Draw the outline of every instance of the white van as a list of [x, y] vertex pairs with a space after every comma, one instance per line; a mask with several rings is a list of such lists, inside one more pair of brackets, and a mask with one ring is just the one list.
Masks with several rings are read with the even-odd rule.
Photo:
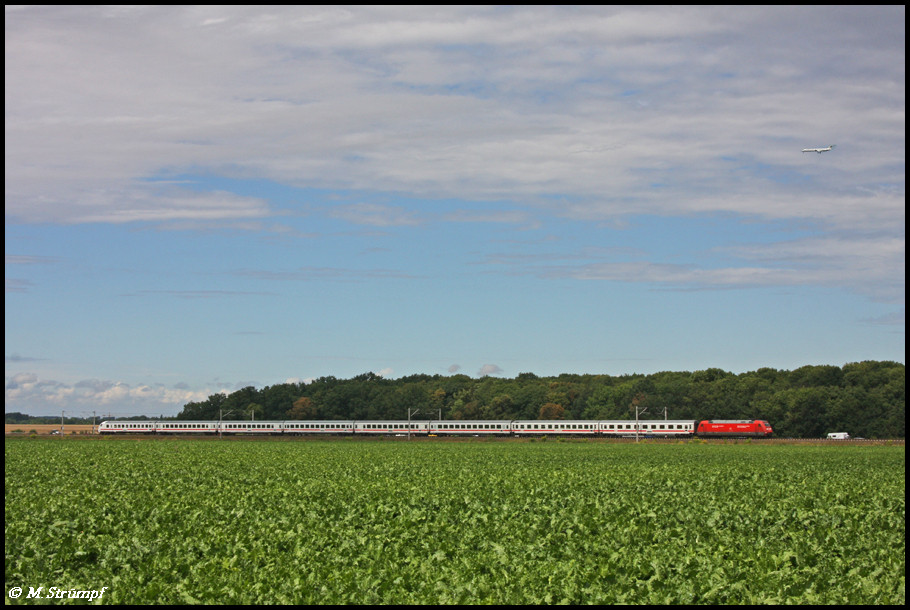
[[827, 433], [827, 440], [849, 440], [850, 438], [849, 433], [843, 432], [836, 432], [832, 433]]

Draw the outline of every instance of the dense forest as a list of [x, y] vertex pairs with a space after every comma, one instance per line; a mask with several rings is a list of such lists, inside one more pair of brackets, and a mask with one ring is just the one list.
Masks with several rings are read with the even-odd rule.
[[837, 366], [805, 366], [792, 371], [764, 368], [738, 375], [715, 368], [693, 372], [666, 372], [617, 376], [564, 374], [554, 377], [541, 377], [525, 372], [512, 379], [485, 377], [477, 379], [462, 375], [418, 375], [388, 380], [369, 372], [347, 380], [327, 376], [305, 383], [273, 385], [258, 389], [250, 386], [229, 394], [212, 394], [206, 401], [188, 403], [176, 418], [186, 420], [214, 420], [222, 413], [225, 419], [307, 419], [311, 420], [406, 419], [409, 409], [419, 409], [416, 419], [631, 419], [637, 406], [644, 419], [705, 419], [766, 419], [773, 425], [777, 436], [810, 438], [841, 430], [865, 438], [905, 438], [905, 365], [887, 361], [868, 361]]

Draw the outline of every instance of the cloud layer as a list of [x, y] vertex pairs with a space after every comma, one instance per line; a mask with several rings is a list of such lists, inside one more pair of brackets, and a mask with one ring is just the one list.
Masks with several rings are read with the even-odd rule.
[[93, 379], [70, 383], [41, 379], [33, 373], [19, 373], [6, 378], [5, 401], [7, 411], [18, 411], [33, 414], [43, 414], [68, 410], [71, 414], [97, 411], [99, 415], [110, 412], [122, 415], [126, 414], [135, 415], [143, 414], [154, 415], [164, 412], [171, 415], [188, 402], [205, 400], [209, 394], [182, 387], [166, 387], [160, 384], [150, 385], [137, 385]]
[[[186, 170], [266, 178], [296, 185], [398, 191], [429, 197], [505, 198], [546, 206], [550, 196], [565, 197], [561, 212], [575, 218], [608, 218], [617, 214], [731, 212], [768, 217], [811, 217], [845, 226], [859, 217], [875, 223], [896, 221], [903, 207], [903, 9], [679, 8], [558, 9], [553, 7], [394, 9], [197, 7], [33, 8], [7, 11], [6, 97], [7, 216], [25, 222], [107, 222], [257, 218], [271, 214], [266, 201], [224, 193], [195, 193], [148, 183], [148, 179]], [[375, 225], [416, 221], [409, 215], [358, 204], [335, 213]], [[800, 147], [839, 142], [838, 156], [798, 155]], [[775, 174], [791, 188], [783, 189], [769, 175]]]

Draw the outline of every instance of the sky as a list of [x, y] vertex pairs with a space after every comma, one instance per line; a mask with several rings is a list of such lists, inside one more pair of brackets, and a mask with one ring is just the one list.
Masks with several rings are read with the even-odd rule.
[[[37, 414], [170, 415], [217, 392], [373, 372], [392, 379], [411, 375], [626, 374], [718, 368], [733, 372], [876, 360], [905, 361], [905, 7], [213, 7], [5, 7], [5, 410]], [[801, 149], [837, 145], [821, 155]]]

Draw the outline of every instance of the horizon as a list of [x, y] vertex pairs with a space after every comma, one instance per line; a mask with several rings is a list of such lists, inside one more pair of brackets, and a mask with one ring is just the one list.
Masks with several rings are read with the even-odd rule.
[[[720, 369], [713, 368], [698, 370], [659, 371], [651, 373], [625, 373], [618, 375], [611, 375], [600, 373], [560, 373], [556, 375], [537, 375], [531, 372], [520, 372], [514, 377], [495, 377], [488, 375], [472, 377], [463, 373], [433, 374], [415, 374], [394, 378], [387, 378], [369, 371], [347, 378], [333, 378], [340, 382], [352, 381], [367, 375], [372, 375], [381, 379], [391, 381], [401, 381], [406, 377], [426, 376], [432, 378], [439, 377], [443, 378], [462, 377], [479, 382], [488, 377], [503, 381], [514, 381], [525, 375], [531, 374], [536, 379], [557, 379], [564, 376], [578, 376], [585, 377], [589, 376], [622, 378], [629, 377], [641, 377], [648, 378], [652, 376], [664, 374], [683, 375], [692, 375], [709, 370], [719, 370], [728, 375], [739, 376], [752, 374], [767, 370], [771, 370], [778, 373], [791, 373], [802, 368], [824, 366], [834, 366], [841, 369], [852, 364], [859, 364], [870, 361], [844, 363], [840, 368], [835, 365], [805, 365], [791, 369], [779, 369], [768, 367], [760, 367], [756, 369], [737, 373]], [[52, 413], [44, 414], [28, 413], [20, 411], [6, 411], [6, 415], [19, 414], [37, 418], [56, 418], [58, 414]], [[320, 378], [283, 382], [283, 384], [298, 385], [302, 384], [306, 386], [320, 382], [331, 375]], [[126, 418], [147, 417], [144, 413], [125, 413], [118, 415], [110, 415], [111, 418]], [[170, 415], [159, 414], [158, 419], [171, 419], [180, 415], [187, 404], [182, 405], [180, 411]], [[70, 415], [70, 419], [87, 419], [86, 411], [78, 411], [79, 415]], [[238, 388], [232, 391], [224, 390], [214, 393], [228, 396], [245, 388]], [[256, 392], [282, 383], [266, 386], [259, 387], [251, 386]], [[893, 362], [905, 367], [904, 363], [893, 361], [871, 361], [879, 363], [886, 363]], [[203, 402], [213, 395], [210, 395], [204, 399], [190, 402]], [[157, 419], [153, 415], [148, 419]]]

